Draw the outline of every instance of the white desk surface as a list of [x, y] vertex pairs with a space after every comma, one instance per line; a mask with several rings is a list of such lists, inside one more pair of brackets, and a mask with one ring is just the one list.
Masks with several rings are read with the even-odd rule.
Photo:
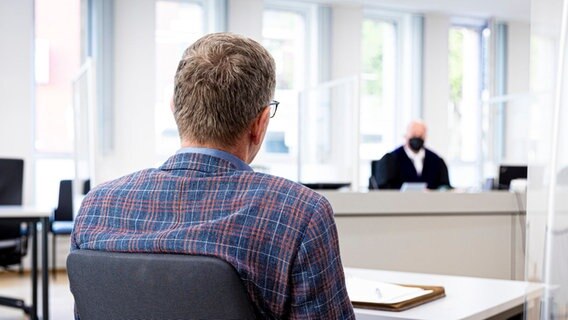
[[52, 214], [52, 210], [45, 208], [41, 208], [33, 206], [14, 206], [0, 205], [0, 218], [34, 218], [38, 217], [39, 218], [48, 217]]
[[467, 277], [423, 274], [350, 268], [345, 268], [346, 276], [352, 276], [379, 281], [403, 284], [430, 285], [441, 286], [445, 288], [446, 297], [400, 312], [393, 312], [362, 309], [355, 309], [357, 319], [361, 320], [432, 319], [442, 320], [447, 319], [486, 319], [525, 303], [525, 299], [536, 298], [543, 294], [544, 284], [515, 281]]

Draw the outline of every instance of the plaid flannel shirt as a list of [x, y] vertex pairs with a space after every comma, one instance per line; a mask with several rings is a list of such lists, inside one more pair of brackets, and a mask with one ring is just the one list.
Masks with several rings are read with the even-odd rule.
[[337, 232], [330, 204], [324, 197], [296, 183], [275, 176], [244, 170], [226, 159], [201, 153], [178, 153], [170, 158], [159, 169], [147, 169], [98, 186], [85, 197], [76, 220], [71, 240], [71, 250], [86, 249], [107, 251], [177, 253], [217, 256], [233, 265], [239, 274], [256, 308], [257, 315], [264, 319], [355, 319], [353, 309], [347, 294], [339, 250]]

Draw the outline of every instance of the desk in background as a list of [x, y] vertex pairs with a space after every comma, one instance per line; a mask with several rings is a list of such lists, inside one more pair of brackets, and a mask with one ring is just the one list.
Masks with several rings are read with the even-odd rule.
[[445, 287], [446, 297], [400, 312], [395, 312], [360, 309], [355, 308], [356, 320], [397, 320], [401, 319], [414, 320], [449, 319], [453, 320], [466, 319], [470, 320], [493, 319], [507, 319], [513, 316], [523, 313], [525, 301], [530, 306], [534, 306], [538, 312], [539, 303], [538, 302], [544, 291], [544, 285], [519, 281], [504, 280], [454, 276], [437, 275], [349, 268], [345, 268], [346, 277], [350, 276], [378, 281], [403, 284], [409, 284], [441, 286]]
[[334, 209], [343, 264], [349, 267], [456, 275], [514, 280], [519, 280], [524, 278], [525, 195], [503, 191], [472, 193], [442, 192], [415, 192], [375, 191], [358, 193], [354, 192], [322, 192]]
[[42, 320], [49, 320], [49, 289], [48, 266], [48, 260], [47, 235], [49, 227], [49, 218], [51, 214], [51, 210], [46, 210], [38, 208], [22, 206], [0, 206], [0, 220], [4, 220], [15, 221], [23, 223], [29, 223], [31, 231], [32, 241], [32, 247], [31, 251], [32, 257], [31, 264], [32, 302], [30, 308], [30, 319], [34, 319], [38, 314], [38, 284], [37, 273], [38, 267], [37, 250], [38, 245], [37, 228], [36, 224], [41, 222], [42, 230], [42, 265], [41, 269], [42, 273]]

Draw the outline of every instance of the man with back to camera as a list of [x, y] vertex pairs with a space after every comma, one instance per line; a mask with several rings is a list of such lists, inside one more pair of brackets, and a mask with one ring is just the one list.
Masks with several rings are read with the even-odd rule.
[[404, 183], [426, 183], [428, 189], [451, 188], [447, 167], [443, 159], [430, 150], [424, 147], [427, 134], [427, 128], [423, 121], [417, 120], [413, 120], [408, 126], [405, 136], [405, 144], [389, 153], [385, 154], [379, 161], [373, 161], [372, 166], [372, 173], [369, 186], [370, 189], [400, 189]]
[[85, 197], [76, 220], [72, 238], [72, 250], [83, 249], [126, 252], [162, 252], [217, 256], [233, 265], [243, 281], [260, 319], [354, 319], [353, 308], [347, 295], [332, 208], [324, 197], [298, 184], [279, 177], [253, 172], [249, 166], [259, 150], [271, 118], [275, 113], [279, 102], [271, 101], [275, 90], [275, 63], [267, 50], [253, 40], [231, 33], [218, 33], [201, 37], [185, 51], [176, 72], [172, 108], [180, 135], [182, 148], [157, 169], [146, 169], [100, 185]]

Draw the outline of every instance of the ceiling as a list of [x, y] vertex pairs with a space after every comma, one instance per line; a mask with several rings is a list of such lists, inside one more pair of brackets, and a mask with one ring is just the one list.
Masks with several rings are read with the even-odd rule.
[[416, 12], [432, 12], [445, 13], [455, 15], [487, 18], [492, 17], [499, 19], [507, 20], [530, 21], [530, 0], [315, 0], [318, 2], [326, 3], [349, 4], [360, 4], [380, 6], [386, 8], [394, 8]]

